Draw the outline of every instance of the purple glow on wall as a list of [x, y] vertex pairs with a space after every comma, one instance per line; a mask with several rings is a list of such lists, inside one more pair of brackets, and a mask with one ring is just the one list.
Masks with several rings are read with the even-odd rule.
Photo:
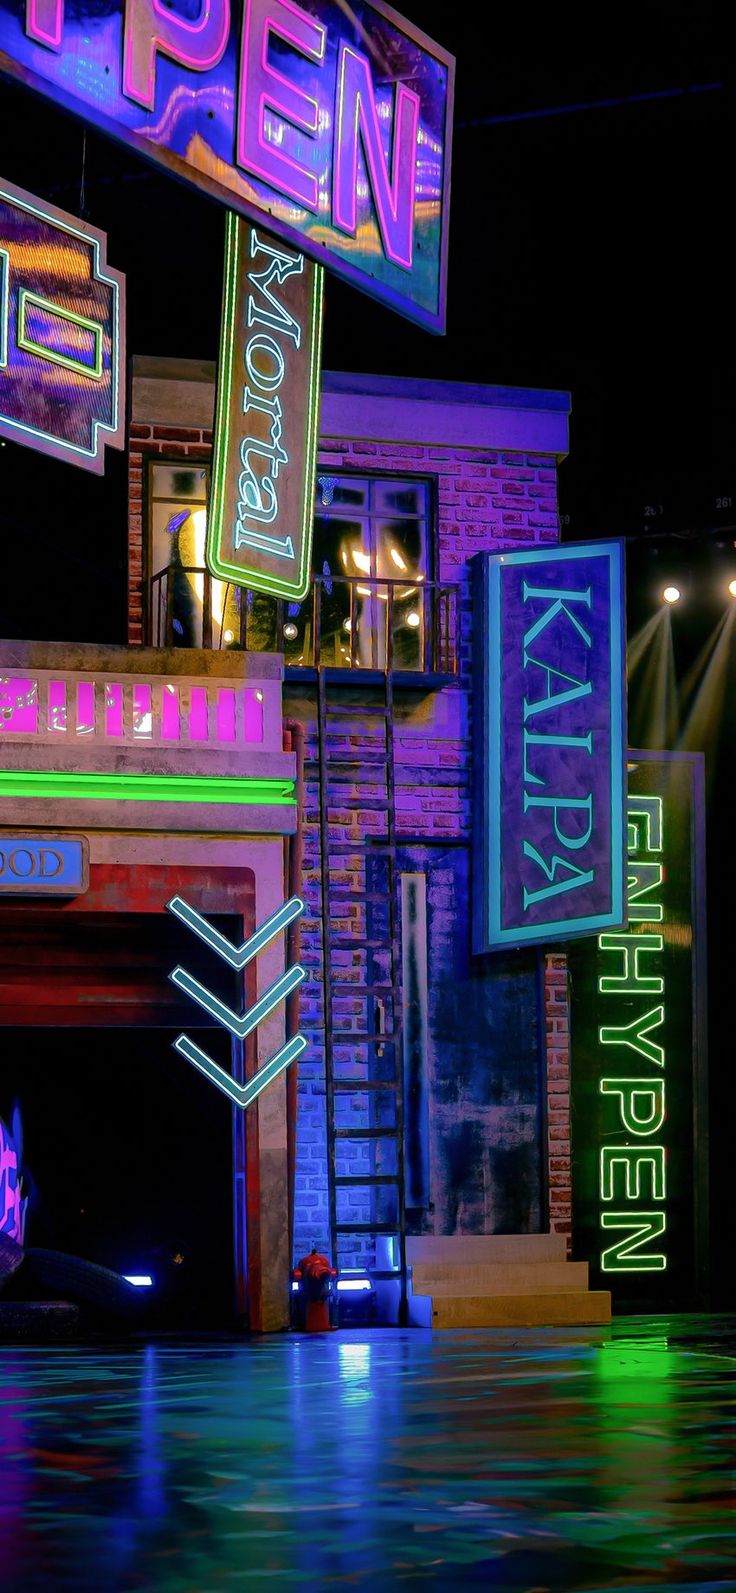
[[22, 1244], [24, 1232], [26, 1201], [22, 1196], [16, 1147], [8, 1129], [0, 1117], [0, 1232], [18, 1244]]

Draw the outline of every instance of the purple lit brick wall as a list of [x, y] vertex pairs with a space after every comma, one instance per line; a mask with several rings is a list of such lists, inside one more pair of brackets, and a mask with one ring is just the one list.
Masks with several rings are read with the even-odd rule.
[[[425, 868], [427, 844], [441, 847], [442, 841], [471, 845], [471, 634], [470, 558], [477, 552], [558, 540], [556, 458], [543, 453], [376, 443], [324, 437], [320, 452], [321, 470], [420, 476], [433, 482], [436, 510], [434, 579], [457, 588], [459, 674], [455, 684], [432, 692], [413, 689], [396, 695], [397, 833], [423, 850], [415, 866]], [[302, 1026], [311, 1043], [300, 1064], [295, 1230], [295, 1254], [329, 1245], [323, 1045], [322, 941], [315, 687], [288, 682], [285, 689], [284, 713], [305, 727], [304, 891], [307, 904], [300, 956], [310, 975], [302, 990]], [[545, 981], [548, 1141], [545, 1151], [550, 1211], [539, 1213], [542, 1226], [568, 1233], [570, 1218], [569, 1036], [566, 1027], [566, 959], [557, 955], [546, 958]], [[135, 424], [130, 429], [129, 641], [135, 645], [146, 639], [144, 468], [148, 457], [211, 459], [211, 432], [198, 427]], [[382, 815], [359, 804], [371, 789], [357, 781], [334, 812], [330, 839], [343, 842], [381, 829]], [[333, 746], [366, 749], [382, 745], [382, 734], [369, 719], [357, 722], [333, 720]], [[443, 898], [457, 892], [450, 847], [429, 886], [436, 935], [444, 933]], [[494, 1231], [499, 1204], [482, 1193], [457, 1214], [458, 1231]], [[449, 1222], [456, 1190], [435, 1185], [452, 1174], [434, 1167], [433, 1210], [426, 1227]], [[368, 982], [365, 951], [338, 952], [336, 959], [346, 983]], [[348, 902], [333, 929], [343, 934], [364, 932], [361, 905]], [[342, 1144], [340, 1172], [348, 1172], [348, 1162], [370, 1168], [365, 1144]], [[345, 996], [343, 1018], [355, 1030], [362, 1024], [360, 1002]], [[343, 860], [345, 881], [358, 886], [362, 864], [358, 853]], [[363, 1122], [360, 1103], [343, 1096], [342, 1112], [357, 1126]], [[362, 1194], [350, 1192], [356, 1221], [371, 1219]], [[357, 1239], [350, 1259], [355, 1266], [373, 1257]], [[348, 1039], [336, 1058], [351, 1058]], [[485, 1040], [473, 1041], [482, 1062]], [[365, 701], [379, 700], [365, 686]], [[516, 1154], [507, 1134], [507, 1154]], [[410, 849], [404, 866], [413, 867]], [[460, 1098], [457, 1113], [468, 1110]]]

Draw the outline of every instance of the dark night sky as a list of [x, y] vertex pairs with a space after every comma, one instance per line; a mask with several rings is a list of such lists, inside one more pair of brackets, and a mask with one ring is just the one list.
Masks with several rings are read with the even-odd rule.
[[[452, 6], [404, 0], [405, 14], [458, 56], [447, 338], [436, 340], [333, 278], [328, 283], [324, 363], [331, 368], [571, 390], [573, 403], [570, 457], [560, 469], [561, 504], [566, 537], [608, 533], [649, 540], [630, 547], [629, 603], [632, 629], [651, 611], [653, 576], [671, 555], [650, 561], [651, 534], [696, 527], [701, 538], [677, 545], [681, 572], [705, 572], [704, 549], [722, 527], [725, 546], [710, 556], [725, 562], [731, 554], [736, 505], [732, 153], [734, 145], [733, 73], [708, 4], [660, 4], [488, 6], [478, 0]], [[0, 634], [124, 640], [125, 460], [110, 454], [103, 482], [10, 446], [0, 450], [0, 500], [6, 534]], [[219, 206], [164, 176], [98, 135], [87, 133], [84, 194], [87, 217], [109, 233], [109, 260], [129, 274], [129, 353], [216, 358], [224, 219]], [[711, 999], [714, 1124], [723, 1123], [732, 1100], [733, 1045], [726, 991], [733, 954], [731, 908], [736, 882], [729, 826], [735, 767], [733, 666], [710, 816], [711, 894]], [[82, 124], [18, 88], [0, 87], [0, 168], [4, 176], [79, 214], [84, 133]], [[676, 616], [676, 664], [681, 674], [718, 614], [706, 601], [691, 625]], [[628, 103], [544, 116], [529, 113], [605, 100]], [[50, 560], [54, 580], [37, 580], [38, 555]]]

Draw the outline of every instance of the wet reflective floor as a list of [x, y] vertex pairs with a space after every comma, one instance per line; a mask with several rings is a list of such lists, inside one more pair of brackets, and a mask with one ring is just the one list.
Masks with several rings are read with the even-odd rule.
[[548, 1590], [675, 1589], [701, 1593], [736, 1587], [736, 1320], [722, 1316], [620, 1319], [612, 1329], [431, 1333], [353, 1330], [323, 1338], [181, 1344], [172, 1341], [108, 1348], [0, 1348], [0, 1588], [17, 1593], [160, 1590], [170, 1593], [228, 1593], [232, 1589], [471, 1587], [544, 1593]]

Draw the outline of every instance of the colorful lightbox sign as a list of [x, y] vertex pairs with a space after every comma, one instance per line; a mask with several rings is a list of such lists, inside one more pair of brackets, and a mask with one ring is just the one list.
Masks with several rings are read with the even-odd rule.
[[103, 472], [105, 446], [123, 448], [125, 417], [125, 283], [123, 275], [108, 266], [106, 234], [0, 179], [0, 435], [95, 472]]
[[256, 221], [266, 217], [277, 232], [375, 296], [434, 331], [443, 331], [454, 61], [450, 56], [383, 3], [337, 0], [234, 0], [180, 0], [164, 6], [160, 0], [81, 0], [73, 8], [58, 0], [0, 0], [0, 68]]
[[702, 1297], [706, 1246], [707, 1120], [705, 1090], [704, 808], [702, 754], [629, 753], [627, 881], [628, 927], [620, 933], [605, 933], [570, 947], [572, 1055], [573, 1248], [576, 1258], [589, 1261], [597, 1285], [613, 1289], [616, 1302], [633, 1306], [691, 1306]]
[[14, 834], [0, 831], [0, 894], [47, 895], [75, 896], [86, 892], [89, 881], [89, 843], [86, 836], [70, 836], [66, 834]]
[[207, 558], [210, 569], [219, 579], [295, 601], [303, 600], [310, 586], [314, 485], [317, 461], [323, 283], [323, 269], [231, 213], [228, 220], [212, 483], [208, 517]]
[[177, 803], [224, 806], [256, 805], [292, 807], [296, 805], [295, 783], [291, 780], [207, 775], [168, 775], [27, 769], [0, 769], [0, 797], [78, 800]]
[[[170, 974], [171, 981], [241, 1042], [297, 990], [306, 977], [306, 970], [298, 963], [286, 970], [252, 1006], [238, 1014], [179, 965]], [[174, 897], [167, 905], [169, 910], [236, 972], [240, 972], [304, 911], [304, 901], [293, 896], [265, 920], [251, 936], [238, 945], [230, 941], [181, 897]], [[268, 1084], [272, 1083], [306, 1048], [307, 1042], [303, 1035], [292, 1036], [244, 1084], [240, 1084], [187, 1035], [181, 1034], [173, 1043], [178, 1053], [214, 1084], [241, 1110], [254, 1102]]]
[[624, 922], [624, 783], [625, 727], [624, 554], [619, 540], [480, 556], [475, 560], [476, 710], [476, 840], [478, 864], [474, 902], [474, 950], [481, 953], [494, 948], [565, 939]]

